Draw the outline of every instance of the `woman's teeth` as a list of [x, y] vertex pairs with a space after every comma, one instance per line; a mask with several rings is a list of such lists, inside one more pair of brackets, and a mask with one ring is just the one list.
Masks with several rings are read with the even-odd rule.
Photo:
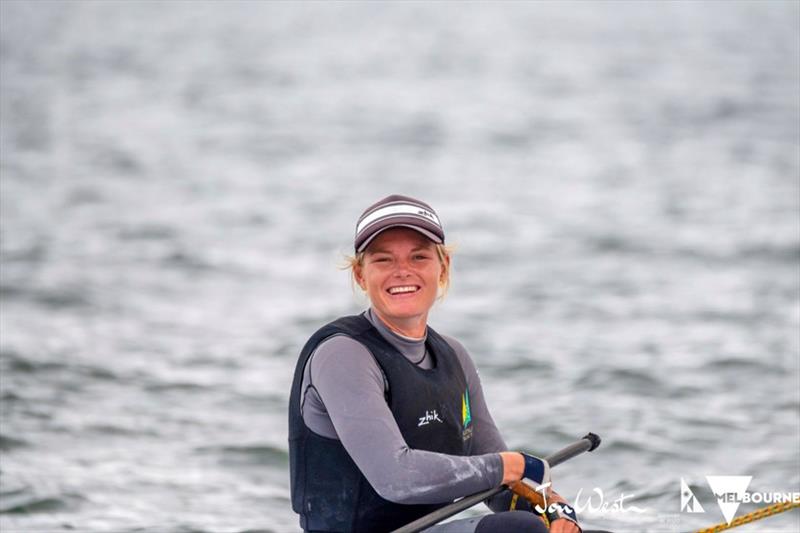
[[394, 294], [414, 292], [418, 290], [419, 289], [415, 286], [403, 286], [399, 287], [392, 287], [388, 289], [389, 294]]

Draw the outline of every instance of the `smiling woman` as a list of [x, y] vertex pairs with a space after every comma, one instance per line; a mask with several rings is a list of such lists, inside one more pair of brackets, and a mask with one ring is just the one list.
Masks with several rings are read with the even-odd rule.
[[366, 293], [372, 304], [372, 309], [383, 322], [392, 325], [397, 332], [410, 337], [420, 338], [424, 336], [428, 313], [435, 300], [446, 288], [449, 282], [450, 255], [443, 244], [436, 244], [418, 232], [404, 227], [388, 229], [375, 238], [367, 250], [358, 254], [358, 259], [353, 261], [353, 278]]
[[[438, 291], [437, 298], [441, 299], [447, 294], [450, 284], [450, 263], [453, 252], [453, 248], [444, 244], [434, 244], [434, 249], [437, 257], [444, 270], [438, 284]], [[347, 257], [347, 264], [353, 276], [353, 281], [361, 286], [356, 273], [361, 272], [365, 264], [366, 252], [362, 251], [352, 256]]]
[[[438, 333], [427, 324], [428, 312], [449, 284], [451, 259], [440, 218], [430, 205], [410, 197], [392, 194], [367, 208], [357, 222], [351, 267], [353, 279], [369, 297], [371, 307], [359, 315], [339, 318], [318, 330], [304, 346], [296, 366], [289, 408], [289, 427], [292, 503], [305, 531], [391, 531], [462, 497], [503, 484], [513, 484], [522, 495], [549, 482], [548, 461], [522, 453], [509, 451], [488, 410], [478, 374], [467, 350], [456, 339]], [[548, 531], [544, 521], [532, 511], [531, 503], [505, 490], [487, 502], [495, 514], [436, 525], [426, 532]], [[552, 532], [580, 531], [573, 511], [565, 505], [549, 515]], [[564, 501], [548, 489], [549, 501]]]

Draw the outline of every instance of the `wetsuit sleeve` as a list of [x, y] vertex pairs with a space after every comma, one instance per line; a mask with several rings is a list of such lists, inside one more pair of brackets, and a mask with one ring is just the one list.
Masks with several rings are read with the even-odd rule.
[[[485, 453], [506, 451], [508, 448], [497, 427], [489, 411], [477, 369], [470, 355], [461, 343], [452, 337], [444, 336], [445, 340], [450, 344], [459, 359], [467, 381], [471, 402], [471, 414], [473, 422], [473, 452], [478, 454]], [[490, 509], [495, 512], [501, 512], [510, 510], [513, 492], [506, 490], [485, 501]], [[531, 510], [532, 506], [528, 502], [518, 498], [514, 505], [516, 510]]]
[[319, 346], [311, 361], [310, 376], [315, 388], [327, 411], [339, 439], [360, 470], [378, 494], [389, 501], [406, 504], [442, 503], [499, 485], [502, 480], [502, 461], [497, 453], [463, 457], [413, 449], [408, 447], [385, 400], [382, 371], [365, 346], [350, 338], [341, 336], [333, 338]]

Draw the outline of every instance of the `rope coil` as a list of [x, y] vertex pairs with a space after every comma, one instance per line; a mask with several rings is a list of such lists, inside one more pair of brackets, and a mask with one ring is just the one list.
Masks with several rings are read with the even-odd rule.
[[723, 523], [704, 529], [698, 531], [695, 533], [715, 533], [749, 523], [796, 508], [800, 507], [800, 502], [789, 501], [791, 502], [780, 502], [757, 510], [742, 516], [736, 518], [729, 523], [731, 524]]

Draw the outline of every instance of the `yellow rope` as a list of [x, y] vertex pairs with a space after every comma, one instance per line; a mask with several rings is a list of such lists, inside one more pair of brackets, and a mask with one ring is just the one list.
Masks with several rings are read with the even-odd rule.
[[696, 533], [714, 533], [752, 522], [783, 512], [800, 507], [800, 502], [781, 502], [752, 512], [734, 519], [730, 524], [724, 523], [719, 524], [706, 529], [700, 530]]

